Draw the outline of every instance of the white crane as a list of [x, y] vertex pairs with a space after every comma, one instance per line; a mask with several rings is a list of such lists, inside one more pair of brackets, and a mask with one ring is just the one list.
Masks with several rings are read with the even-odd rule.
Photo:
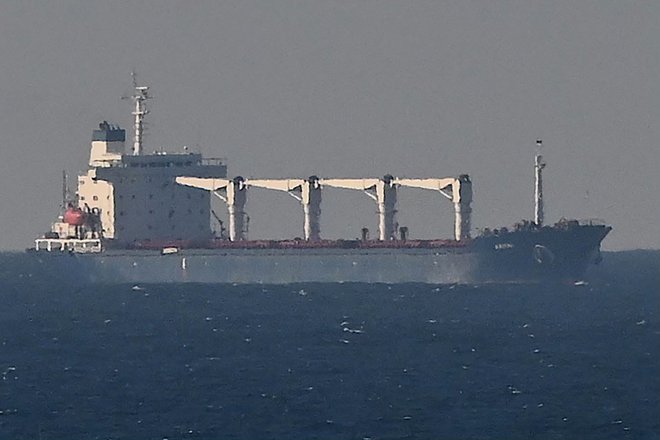
[[458, 177], [413, 179], [407, 178], [396, 178], [388, 174], [382, 178], [320, 178], [313, 176], [306, 179], [295, 178], [287, 179], [245, 179], [238, 177], [231, 179], [223, 179], [188, 177], [176, 177], [176, 183], [183, 185], [204, 189], [212, 192], [223, 200], [228, 205], [229, 219], [229, 236], [232, 241], [245, 240], [244, 221], [245, 214], [246, 192], [248, 188], [255, 187], [287, 192], [299, 201], [303, 207], [304, 217], [304, 236], [307, 241], [320, 241], [321, 190], [325, 187], [359, 190], [365, 193], [377, 203], [379, 220], [379, 241], [396, 240], [395, 220], [397, 196], [397, 187], [401, 186], [438, 191], [453, 202], [455, 213], [455, 240], [464, 240], [470, 237], [472, 186], [468, 175], [462, 175]]
[[244, 207], [246, 202], [246, 192], [247, 186], [243, 177], [237, 177], [233, 179], [200, 178], [194, 177], [177, 177], [176, 182], [181, 185], [204, 189], [211, 192], [225, 202], [228, 208], [229, 220], [229, 239], [232, 241], [241, 241], [246, 239], [246, 227]]
[[304, 218], [303, 229], [305, 241], [316, 241], [320, 240], [321, 189], [317, 176], [312, 176], [307, 179], [247, 179], [246, 184], [250, 187], [256, 187], [286, 192], [300, 202], [303, 208]]
[[470, 237], [471, 219], [472, 185], [468, 175], [462, 175], [457, 178], [452, 177], [446, 178], [433, 178], [413, 179], [401, 178], [394, 181], [397, 185], [406, 187], [426, 189], [440, 192], [442, 195], [451, 200], [454, 205], [455, 217], [455, 240], [462, 240]]
[[378, 207], [379, 225], [379, 240], [383, 241], [394, 240], [396, 237], [395, 217], [397, 196], [396, 187], [393, 176], [387, 175], [380, 179], [373, 178], [355, 179], [344, 179], [340, 178], [328, 179], [320, 179], [321, 186], [347, 189], [360, 190], [376, 201]]

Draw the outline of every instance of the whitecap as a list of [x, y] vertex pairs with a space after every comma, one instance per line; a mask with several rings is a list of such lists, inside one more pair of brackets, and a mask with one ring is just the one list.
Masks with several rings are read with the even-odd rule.
[[364, 331], [360, 329], [351, 329], [347, 327], [344, 327], [343, 330], [345, 332], [347, 332], [355, 334], [360, 334], [364, 333]]

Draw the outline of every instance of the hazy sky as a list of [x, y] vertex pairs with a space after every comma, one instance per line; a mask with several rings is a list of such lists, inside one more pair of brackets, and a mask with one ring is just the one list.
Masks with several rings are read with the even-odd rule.
[[[58, 213], [62, 169], [78, 174], [86, 167], [92, 130], [104, 118], [130, 129], [130, 104], [119, 99], [130, 91], [130, 72], [133, 68], [153, 90], [146, 143], [147, 149], [191, 147], [211, 156], [228, 158], [230, 174], [257, 177], [372, 177], [389, 173], [410, 178], [470, 174], [474, 183], [473, 227], [504, 226], [533, 215], [533, 159], [535, 139], [544, 139], [546, 162], [546, 219], [552, 222], [562, 217], [602, 218], [615, 227], [604, 243], [604, 249], [660, 248], [660, 1], [474, 1], [354, 0], [174, 1], [50, 0], [46, 2], [4, 0], [0, 4], [0, 249], [20, 249], [30, 246], [34, 237], [44, 232]], [[250, 238], [301, 236], [301, 207], [286, 195], [255, 190], [249, 194]], [[322, 234], [327, 237], [357, 237], [362, 226], [376, 230], [375, 204], [362, 194], [328, 189], [323, 198]], [[409, 227], [411, 237], [452, 236], [452, 205], [435, 193], [400, 190], [398, 222]]]

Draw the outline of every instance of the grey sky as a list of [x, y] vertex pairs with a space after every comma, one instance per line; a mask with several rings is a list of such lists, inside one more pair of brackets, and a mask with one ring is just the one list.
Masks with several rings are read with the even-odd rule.
[[[660, 154], [658, 148], [660, 112], [660, 1], [452, 1], [322, 0], [206, 1], [143, 0], [139, 1], [59, 0], [40, 2], [5, 0], [0, 7], [0, 249], [29, 247], [34, 236], [46, 230], [59, 210], [61, 169], [76, 173], [85, 168], [92, 129], [104, 118], [130, 129], [130, 105], [119, 98], [130, 90], [130, 72], [134, 67], [153, 90], [146, 149], [188, 147], [229, 159], [230, 174], [258, 177], [304, 177], [313, 174], [329, 177], [380, 176], [387, 173], [414, 178], [470, 173], [475, 189], [473, 227], [503, 226], [533, 215], [533, 145], [537, 137], [544, 139], [546, 162], [546, 218], [553, 222], [561, 217], [602, 218], [616, 228], [604, 243], [604, 249], [660, 248]], [[251, 237], [287, 237], [301, 234], [301, 208], [287, 195], [252, 191], [247, 209], [251, 217]], [[375, 206], [362, 195], [331, 190], [323, 194], [322, 234], [328, 237], [356, 237], [363, 225], [376, 229]], [[401, 189], [398, 222], [409, 226], [412, 237], [452, 236], [452, 206], [433, 194]]]

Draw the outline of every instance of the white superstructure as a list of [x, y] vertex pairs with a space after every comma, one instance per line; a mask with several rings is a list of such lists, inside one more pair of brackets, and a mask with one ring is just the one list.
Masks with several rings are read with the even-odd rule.
[[106, 120], [99, 124], [99, 129], [93, 130], [89, 162], [89, 168], [85, 174], [78, 176], [77, 189], [78, 202], [81, 209], [90, 208], [96, 208], [100, 211], [104, 238], [109, 239], [115, 239], [115, 211], [114, 188], [111, 182], [97, 179], [97, 169], [120, 165], [125, 152], [125, 131], [115, 125], [111, 125]]
[[124, 129], [104, 121], [93, 131], [88, 171], [78, 177], [77, 198], [79, 207], [84, 211], [94, 211], [100, 214], [102, 238], [123, 246], [139, 243], [154, 242], [208, 240], [212, 235], [210, 224], [210, 197], [208, 192], [176, 185], [175, 178], [181, 175], [204, 177], [226, 177], [226, 165], [220, 159], [203, 159], [200, 153], [174, 153], [156, 152], [144, 155], [143, 148], [144, 116], [148, 114], [145, 103], [150, 97], [147, 86], [138, 86], [134, 80], [134, 125], [135, 133], [132, 154], [126, 154]]

